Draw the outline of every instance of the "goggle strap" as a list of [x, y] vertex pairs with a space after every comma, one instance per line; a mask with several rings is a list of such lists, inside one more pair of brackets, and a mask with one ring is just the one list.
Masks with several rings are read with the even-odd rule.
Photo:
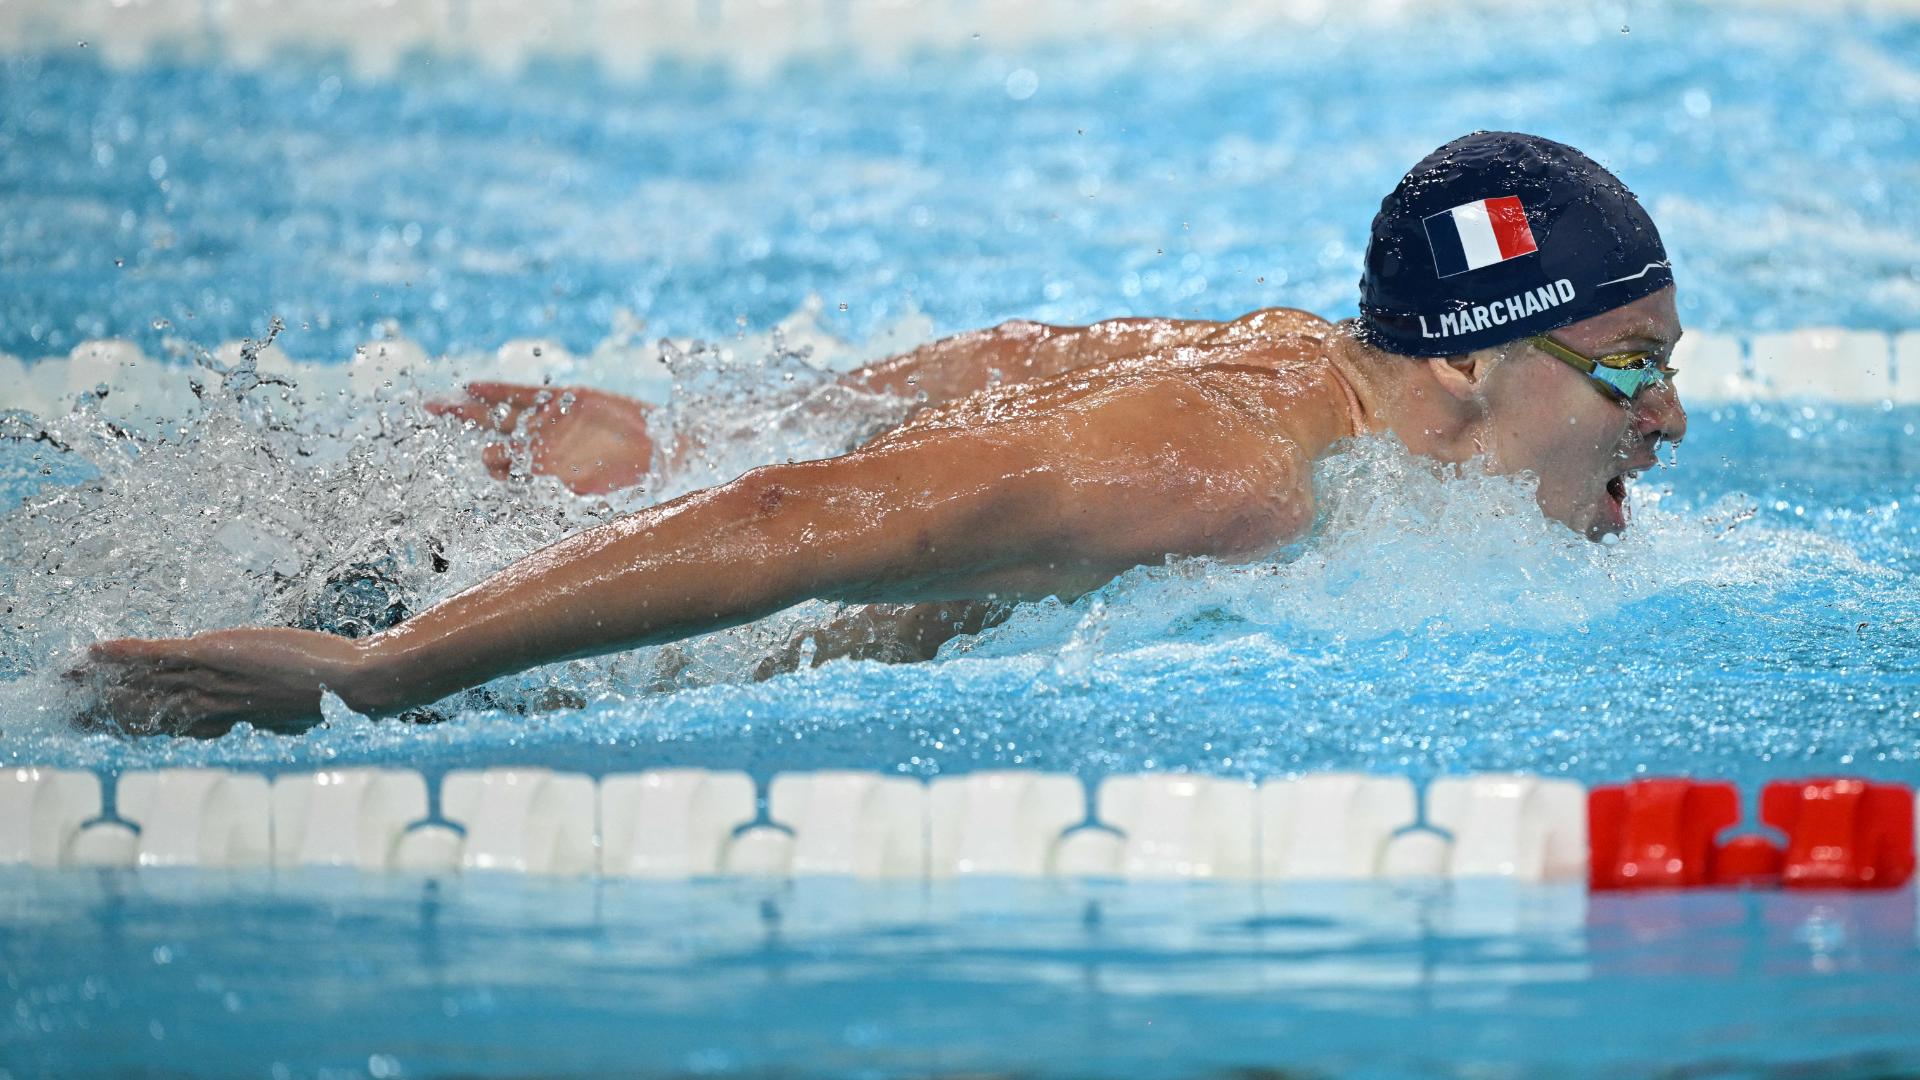
[[1593, 360], [1578, 353], [1545, 335], [1537, 335], [1526, 339], [1528, 343], [1549, 353], [1591, 376], [1599, 366]]

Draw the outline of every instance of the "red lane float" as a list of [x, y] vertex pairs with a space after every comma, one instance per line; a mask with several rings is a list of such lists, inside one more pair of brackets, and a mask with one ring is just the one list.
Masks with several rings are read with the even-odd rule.
[[1716, 843], [1716, 836], [1740, 822], [1739, 795], [1731, 783], [1662, 778], [1594, 788], [1589, 792], [1590, 886], [1595, 890], [1729, 886], [1848, 889], [1893, 888], [1907, 883], [1915, 869], [1915, 802], [1907, 787], [1846, 778], [1770, 782], [1762, 792], [1762, 821], [1786, 836], [1784, 849], [1764, 835], [1744, 834]]
[[1781, 884], [1783, 855], [1779, 846], [1765, 836], [1757, 834], [1744, 834], [1728, 839], [1716, 849], [1712, 883], [1721, 886], [1775, 887]]
[[1739, 822], [1739, 796], [1732, 783], [1660, 778], [1640, 780], [1621, 785], [1595, 787], [1589, 791], [1590, 887], [1596, 890], [1695, 887], [1714, 883], [1715, 837], [1722, 830]]
[[1782, 884], [1788, 887], [1861, 889], [1899, 887], [1913, 875], [1915, 862], [1913, 794], [1904, 786], [1845, 778], [1771, 782], [1762, 791], [1762, 819], [1788, 836], [1781, 871]]

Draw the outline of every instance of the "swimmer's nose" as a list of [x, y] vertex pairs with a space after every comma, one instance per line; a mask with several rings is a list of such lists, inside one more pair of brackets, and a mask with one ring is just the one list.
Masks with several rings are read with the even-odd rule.
[[1687, 429], [1687, 414], [1671, 381], [1665, 381], [1646, 388], [1634, 398], [1632, 405], [1632, 420], [1636, 431], [1644, 442], [1650, 445], [1663, 441], [1677, 444], [1683, 440]]

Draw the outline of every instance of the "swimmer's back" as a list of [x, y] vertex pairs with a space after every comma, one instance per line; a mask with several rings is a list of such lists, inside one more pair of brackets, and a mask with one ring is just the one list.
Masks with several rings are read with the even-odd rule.
[[1143, 423], [1174, 426], [1195, 419], [1185, 411], [1195, 395], [1255, 427], [1293, 440], [1310, 457], [1317, 457], [1331, 443], [1356, 433], [1350, 396], [1330, 359], [1334, 324], [1309, 312], [1284, 307], [1259, 310], [1226, 323], [1194, 324], [1182, 341], [1077, 368], [1047, 379], [993, 386], [959, 399], [923, 409], [905, 423], [875, 441], [875, 445], [924, 433], [1027, 423], [1043, 416], [1127, 398], [1140, 398]]

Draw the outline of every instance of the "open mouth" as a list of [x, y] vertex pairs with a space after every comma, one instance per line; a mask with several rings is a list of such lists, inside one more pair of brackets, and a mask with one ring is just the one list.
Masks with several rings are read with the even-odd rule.
[[1623, 533], [1630, 519], [1630, 512], [1628, 508], [1628, 479], [1631, 473], [1622, 473], [1608, 478], [1604, 485], [1605, 499], [1600, 508], [1594, 531], [1596, 537], [1609, 533], [1617, 535]]

